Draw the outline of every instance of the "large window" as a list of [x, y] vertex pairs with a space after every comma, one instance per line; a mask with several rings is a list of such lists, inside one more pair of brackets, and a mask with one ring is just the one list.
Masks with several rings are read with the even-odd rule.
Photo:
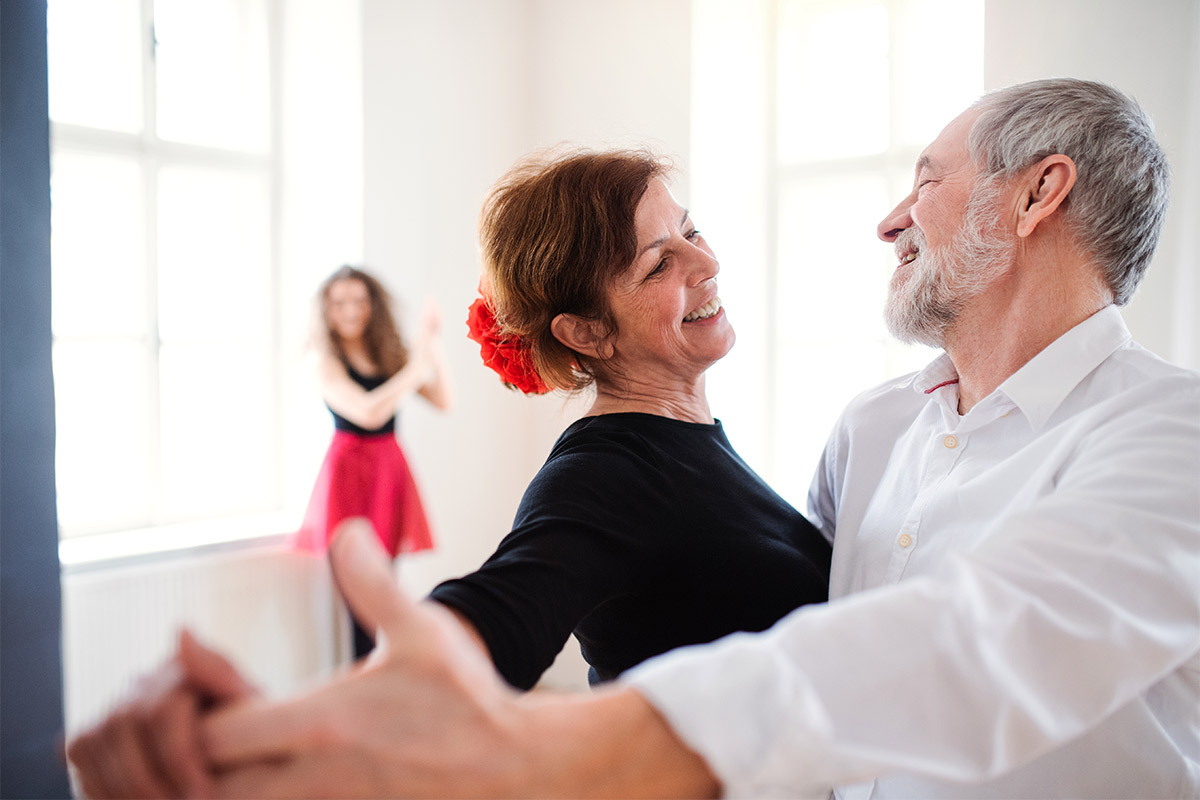
[[885, 379], [922, 367], [934, 354], [926, 348], [900, 345], [887, 335], [881, 316], [894, 255], [875, 235], [876, 224], [910, 189], [914, 162], [921, 149], [982, 91], [983, 4], [981, 0], [752, 0], [738, 4], [698, 0], [695, 5], [692, 195], [699, 225], [709, 232], [722, 262], [721, 293], [740, 340], [733, 354], [715, 369], [709, 393], [741, 451], [790, 501], [801, 506], [823, 445], [842, 407], [857, 393]]
[[279, 316], [275, 275], [278, 170], [272, 36], [275, 7], [268, 0], [49, 0], [48, 16], [52, 153], [52, 257], [59, 517], [63, 537], [276, 510], [280, 503], [279, 428], [277, 422]]

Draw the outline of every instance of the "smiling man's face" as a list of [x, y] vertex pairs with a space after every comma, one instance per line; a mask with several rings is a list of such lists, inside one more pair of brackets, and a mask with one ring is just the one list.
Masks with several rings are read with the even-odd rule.
[[890, 332], [902, 341], [921, 343], [937, 347], [944, 346], [945, 330], [958, 316], [967, 301], [985, 289], [1010, 261], [1017, 240], [1001, 228], [1004, 185], [986, 182], [977, 187], [979, 170], [968, 152], [967, 139], [979, 110], [971, 109], [950, 123], [918, 159], [912, 192], [879, 224], [878, 235], [895, 246], [898, 262], [890, 282], [885, 317]]

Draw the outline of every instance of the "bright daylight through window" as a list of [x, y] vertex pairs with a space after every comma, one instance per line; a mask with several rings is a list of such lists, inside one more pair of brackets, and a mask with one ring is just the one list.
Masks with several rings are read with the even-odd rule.
[[52, 163], [52, 292], [60, 534], [66, 537], [273, 511], [279, 507], [278, 431], [272, 414], [278, 390], [273, 225], [274, 166], [270, 2], [259, 0], [49, 0], [48, 13]]
[[885, 379], [921, 368], [934, 354], [926, 348], [900, 345], [887, 334], [881, 317], [894, 255], [874, 234], [878, 221], [910, 190], [914, 159], [951, 118], [983, 92], [983, 3], [979, 0], [763, 0], [737, 4], [696, 0], [694, 23], [693, 204], [722, 261], [721, 290], [740, 340], [727, 362], [715, 367], [710, 394], [747, 459], [790, 501], [802, 508], [815, 465], [840, 410], [857, 393]]

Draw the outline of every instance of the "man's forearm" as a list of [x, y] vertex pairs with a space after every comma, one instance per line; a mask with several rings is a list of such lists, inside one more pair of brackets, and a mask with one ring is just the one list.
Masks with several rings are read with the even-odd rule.
[[521, 700], [527, 704], [526, 750], [528, 762], [517, 773], [525, 786], [512, 787], [518, 794], [563, 797], [645, 798], [652, 797], [717, 797], [720, 793], [720, 783], [702, 758], [686, 746], [655, 708], [636, 690], [626, 687], [600, 690], [590, 695], [529, 694]]

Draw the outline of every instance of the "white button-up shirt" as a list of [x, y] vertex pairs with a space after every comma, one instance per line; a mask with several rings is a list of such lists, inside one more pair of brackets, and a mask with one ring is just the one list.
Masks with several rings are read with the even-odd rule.
[[686, 742], [705, 757], [731, 797], [820, 795], [834, 784], [841, 798], [1200, 797], [1200, 376], [1166, 363], [1133, 343], [1117, 309], [1108, 307], [1058, 339], [963, 416], [959, 416], [955, 366], [943, 355], [922, 372], [866, 392], [847, 407], [827, 446], [810, 493], [810, 518], [835, 540], [829, 605], [801, 608], [763, 634], [737, 634], [712, 645], [682, 649], [646, 663], [623, 678], [649, 698]]

